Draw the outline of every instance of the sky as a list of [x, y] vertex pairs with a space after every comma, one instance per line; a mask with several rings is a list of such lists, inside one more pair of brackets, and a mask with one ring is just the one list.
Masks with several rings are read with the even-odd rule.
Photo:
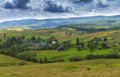
[[61, 18], [78, 17], [95, 16], [101, 15], [103, 16], [107, 16], [120, 15], [120, 0], [0, 0], [0, 22], [7, 21], [15, 20], [30, 19], [46, 19]]

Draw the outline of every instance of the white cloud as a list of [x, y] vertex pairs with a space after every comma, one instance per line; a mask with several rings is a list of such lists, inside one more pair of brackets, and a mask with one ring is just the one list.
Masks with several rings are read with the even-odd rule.
[[[1, 10], [0, 17], [0, 21], [10, 20], [17, 19], [42, 19], [59, 18], [76, 17], [92, 16], [101, 15], [120, 15], [120, 0], [93, 0], [92, 2], [88, 2], [80, 3], [82, 2], [72, 3], [74, 0], [30, 0], [29, 7], [32, 7], [29, 9], [25, 9], [25, 10], [17, 8], [11, 9], [6, 9], [4, 8], [6, 1], [11, 2], [9, 3], [13, 3], [13, 0], [0, 0], [0, 12]], [[50, 8], [49, 12], [48, 10], [43, 10], [47, 7], [51, 5], [52, 6], [54, 6], [51, 3], [55, 3], [54, 4], [55, 7], [53, 8], [52, 9], [58, 9], [55, 11], [59, 11], [57, 13], [53, 12], [52, 13]], [[100, 1], [103, 5], [103, 6], [107, 4], [109, 6], [105, 7], [96, 7], [96, 6]], [[49, 3], [47, 4], [46, 5], [46, 1], [50, 1], [51, 2], [49, 5]], [[66, 13], [66, 9], [71, 11], [67, 11]], [[58, 10], [61, 9], [60, 11]]]

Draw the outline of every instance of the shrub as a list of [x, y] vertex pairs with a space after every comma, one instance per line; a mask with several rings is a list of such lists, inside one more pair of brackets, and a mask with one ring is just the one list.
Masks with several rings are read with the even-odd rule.
[[82, 57], [78, 56], [74, 56], [70, 58], [69, 59], [70, 62], [74, 62], [83, 60]]
[[47, 57], [44, 57], [43, 63], [48, 63], [48, 61]]
[[55, 60], [52, 62], [64, 62], [64, 59], [57, 59], [59, 60]]
[[96, 57], [92, 54], [90, 54], [86, 56], [86, 59], [90, 60], [95, 58]]
[[40, 58], [39, 63], [42, 64], [43, 62], [42, 58], [41, 60]]
[[117, 52], [113, 52], [113, 53], [102, 55], [96, 55], [90, 54], [85, 57], [89, 60], [97, 58], [120, 58], [120, 56]]
[[120, 58], [119, 54], [116, 52], [112, 52], [114, 53], [108, 54], [104, 57], [109, 58]]
[[25, 62], [21, 62], [16, 65], [22, 66], [28, 64]]

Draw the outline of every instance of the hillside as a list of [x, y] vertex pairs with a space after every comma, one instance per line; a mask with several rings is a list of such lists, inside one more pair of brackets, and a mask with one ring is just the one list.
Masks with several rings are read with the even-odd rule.
[[0, 77], [120, 77], [120, 0], [0, 0]]
[[[62, 77], [87, 77], [119, 77], [120, 61], [120, 54], [119, 49], [120, 49], [119, 45], [117, 46], [115, 46], [111, 45], [115, 42], [120, 42], [120, 36], [119, 38], [120, 32], [120, 30], [113, 30], [98, 32], [92, 33], [88, 33], [80, 31], [76, 31], [75, 29], [69, 28], [65, 28], [57, 29], [58, 28], [54, 29], [31, 30], [19, 31], [3, 31], [5, 30], [0, 31], [0, 35], [1, 39], [4, 39], [4, 34], [6, 33], [6, 37], [11, 37], [15, 36], [16, 37], [23, 36], [27, 39], [31, 38], [34, 34], [35, 38], [40, 37], [45, 40], [51, 37], [55, 37], [60, 43], [67, 40], [71, 40], [71, 43], [74, 45], [76, 43], [76, 39], [78, 36], [81, 42], [86, 42], [94, 39], [94, 37], [96, 37], [102, 39], [106, 37], [108, 41], [110, 44], [110, 48], [102, 49], [96, 49], [93, 51], [86, 47], [80, 51], [74, 46], [70, 47], [67, 49], [63, 51], [59, 51], [55, 49], [51, 50], [41, 50], [37, 49], [21, 51], [15, 55], [13, 55], [21, 59], [25, 59], [23, 60], [21, 60], [8, 56], [2, 55], [1, 53], [0, 58], [0, 77]], [[36, 62], [38, 63], [33, 63], [25, 61], [24, 60], [27, 60]], [[73, 34], [71, 35], [67, 35], [72, 32]], [[43, 61], [47, 58], [46, 62]], [[11, 52], [13, 51], [9, 51], [7, 52]], [[4, 42], [6, 40], [2, 41]], [[68, 34], [65, 33], [67, 32]]]
[[20, 66], [34, 64], [31, 62], [29, 62], [22, 60], [12, 57], [5, 55], [0, 54], [0, 67], [4, 67], [13, 66]]
[[[11, 21], [1, 22], [0, 25], [0, 29], [4, 30], [8, 29], [7, 30], [14, 28], [20, 28], [24, 30], [33, 29], [38, 29], [53, 28], [58, 27], [62, 25], [64, 25], [64, 27], [67, 25], [74, 25], [74, 27], [78, 25], [81, 27], [83, 27], [84, 24], [84, 27], [91, 27], [91, 28], [94, 27], [109, 28], [118, 27], [119, 29], [120, 22], [119, 24], [120, 20], [120, 16], [95, 16], [93, 17], [89, 17], [73, 18], [64, 18], [48, 19], [40, 20], [36, 19], [32, 19], [20, 20]], [[92, 24], [92, 27], [91, 26]]]
[[[120, 75], [120, 69], [119, 71], [120, 67], [120, 59], [104, 59], [100, 60], [102, 59], [97, 60], [99, 59], [95, 60], [85, 61], [70, 63], [72, 62], [57, 63], [47, 64], [41, 64], [43, 65], [39, 64], [33, 65], [24, 66], [20, 67], [20, 66], [9, 67], [3, 68], [5, 67], [0, 67], [1, 71], [0, 69], [0, 77], [119, 77]], [[89, 67], [89, 71], [88, 69]]]

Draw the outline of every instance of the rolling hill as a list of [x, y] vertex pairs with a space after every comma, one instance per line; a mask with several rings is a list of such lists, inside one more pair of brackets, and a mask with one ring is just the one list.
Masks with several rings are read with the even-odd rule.
[[[120, 67], [120, 59], [101, 59], [85, 60], [77, 62], [69, 62], [67, 61], [63, 62], [49, 63], [46, 64], [32, 63], [21, 60], [8, 56], [4, 55], [0, 55], [0, 77], [85, 77], [119, 77]], [[99, 37], [108, 37], [110, 41], [120, 41], [120, 36], [119, 38], [120, 33], [120, 30], [110, 31], [101, 32], [91, 33], [79, 34], [81, 33], [75, 33], [72, 37], [70, 36], [66, 36], [65, 33], [67, 31], [72, 31], [68, 29], [62, 29], [62, 32], [61, 29], [44, 29], [42, 30], [30, 30], [18, 32], [19, 31], [2, 31], [5, 32], [9, 35], [7, 36], [18, 36], [25, 35], [23, 36], [29, 37], [33, 35], [37, 36], [41, 36], [43, 38], [48, 38], [49, 36], [53, 36], [60, 40], [65, 40], [70, 39], [74, 42], [77, 37], [79, 37], [81, 41], [86, 41], [92, 39], [90, 38]], [[88, 50], [78, 51], [74, 48], [71, 48], [67, 50], [62, 52], [59, 52], [55, 50], [37, 50], [29, 51], [21, 52], [20, 55], [23, 55], [27, 53], [27, 52], [32, 53], [36, 53], [38, 54], [34, 57], [38, 59], [39, 59], [45, 56], [50, 60], [61, 59], [65, 59], [67, 60], [69, 57], [74, 56], [80, 55], [83, 57], [90, 53], [96, 54], [98, 55], [105, 54], [113, 52], [113, 49], [95, 50], [97, 51], [91, 52]], [[49, 31], [54, 31], [48, 35], [48, 33]], [[118, 51], [117, 52], [119, 55], [120, 53], [119, 51]], [[1, 36], [2, 38], [2, 35]]]
[[34, 64], [31, 62], [29, 62], [18, 59], [10, 56], [0, 54], [0, 67], [4, 67], [13, 66], [20, 66]]
[[0, 28], [3, 29], [16, 28], [31, 29], [39, 29], [48, 28], [52, 28], [57, 27], [63, 25], [72, 25], [76, 24], [74, 25], [84, 24], [82, 25], [86, 24], [91, 25], [91, 24], [95, 26], [102, 26], [104, 28], [106, 26], [114, 27], [115, 26], [119, 27], [120, 16], [97, 16], [93, 17], [86, 17], [76, 18], [72, 18], [60, 19], [62, 18], [58, 19], [50, 19], [40, 20], [34, 19], [22, 20], [8, 21], [0, 23]]

